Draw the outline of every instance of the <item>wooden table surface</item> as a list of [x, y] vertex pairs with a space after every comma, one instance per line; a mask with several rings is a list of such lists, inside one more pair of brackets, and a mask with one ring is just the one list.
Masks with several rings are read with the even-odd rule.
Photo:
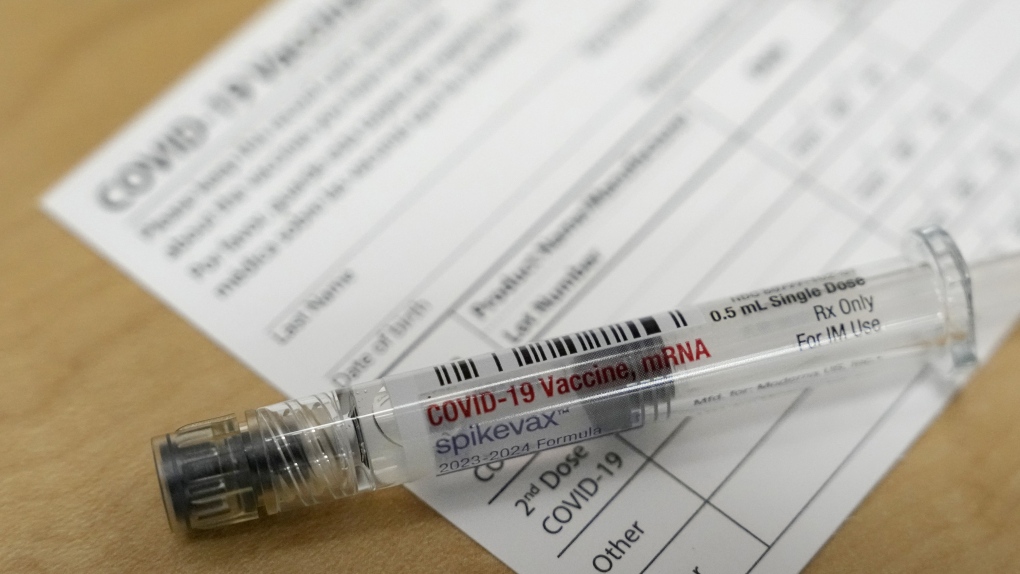
[[[262, 0], [0, 0], [0, 572], [166, 571], [504, 571], [505, 566], [401, 487], [194, 538], [180, 537], [169, 532], [155, 481], [148, 438], [188, 422], [277, 401], [280, 395], [40, 211], [39, 196], [261, 6]], [[1020, 572], [1020, 394], [1020, 333], [1014, 333], [990, 364], [980, 372], [811, 562], [809, 572]]]

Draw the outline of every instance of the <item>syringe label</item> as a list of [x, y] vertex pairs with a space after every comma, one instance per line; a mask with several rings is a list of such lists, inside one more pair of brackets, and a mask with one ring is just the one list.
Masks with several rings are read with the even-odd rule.
[[[856, 359], [873, 357], [878, 350], [903, 343], [876, 336], [895, 315], [878, 317], [881, 299], [890, 310], [931, 304], [926, 298], [909, 295], [905, 303], [864, 278], [852, 270], [848, 270], [713, 301], [681, 311], [674, 310], [447, 363], [421, 373], [395, 378], [387, 383], [395, 405], [416, 405], [396, 415], [402, 431], [420, 443], [428, 460], [420, 460], [441, 474], [640, 426], [646, 421], [669, 416], [675, 410], [696, 410], [786, 390], [827, 372], [834, 365], [853, 365]], [[835, 343], [854, 345], [834, 355], [818, 354], [817, 350]], [[853, 315], [842, 322], [832, 320], [833, 316]], [[717, 366], [732, 361], [725, 370]]]
[[[437, 475], [538, 450], [542, 450], [640, 426], [644, 421], [644, 410], [672, 398], [673, 384], [667, 376], [695, 363], [708, 361], [713, 355], [701, 337], [688, 340], [665, 339], [660, 336], [644, 336], [638, 340], [582, 355], [583, 359], [561, 358], [530, 369], [518, 369], [513, 377], [482, 378], [473, 384], [425, 393], [417, 398], [424, 412], [431, 450], [435, 458]], [[642, 387], [623, 394], [617, 392], [640, 382]]]

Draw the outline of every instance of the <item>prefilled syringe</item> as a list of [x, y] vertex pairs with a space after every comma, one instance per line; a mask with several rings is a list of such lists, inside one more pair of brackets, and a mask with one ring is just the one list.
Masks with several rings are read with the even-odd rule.
[[[173, 528], [207, 529], [485, 464], [640, 427], [652, 421], [798, 389], [827, 380], [851, 385], [862, 379], [856, 373], [892, 365], [918, 369], [930, 364], [947, 373], [962, 373], [975, 363], [973, 294], [967, 266], [951, 238], [938, 227], [914, 231], [906, 259], [832, 273], [682, 309], [631, 320], [375, 380], [355, 383], [346, 388], [247, 411], [243, 418], [228, 416], [189, 425], [152, 441], [165, 508]], [[1020, 268], [1020, 259], [998, 260], [996, 267]]]

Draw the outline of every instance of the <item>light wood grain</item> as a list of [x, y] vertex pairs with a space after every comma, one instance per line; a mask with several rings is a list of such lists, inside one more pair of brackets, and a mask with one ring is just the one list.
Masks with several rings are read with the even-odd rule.
[[[506, 567], [422, 503], [400, 488], [193, 538], [174, 536], [167, 528], [153, 474], [147, 438], [179, 424], [278, 400], [279, 394], [39, 211], [38, 197], [259, 7], [259, 0], [87, 0], [0, 0], [0, 438], [0, 571], [215, 571], [244, 572], [293, 570], [306, 572], [499, 571]], [[811, 563], [810, 572], [1015, 571], [1020, 560], [1020, 417], [1016, 416], [1020, 393], [1014, 373], [1020, 368], [1020, 336], [1015, 334], [994, 360], [956, 400]]]

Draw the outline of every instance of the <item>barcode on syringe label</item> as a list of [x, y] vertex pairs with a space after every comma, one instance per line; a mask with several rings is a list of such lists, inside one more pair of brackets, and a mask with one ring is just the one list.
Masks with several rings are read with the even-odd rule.
[[539, 365], [551, 360], [601, 350], [639, 340], [646, 337], [704, 322], [700, 312], [685, 315], [679, 311], [668, 311], [663, 313], [567, 334], [485, 355], [478, 355], [469, 359], [459, 359], [431, 368], [441, 387], [483, 376], [506, 372], [532, 365]]
[[681, 329], [689, 325], [687, 316], [682, 312], [674, 310], [654, 316], [649, 316], [522, 345], [509, 349], [465, 359], [458, 359], [432, 368], [440, 387], [471, 380], [481, 376], [506, 372], [552, 360], [607, 348], [666, 332]]
[[443, 386], [472, 379], [479, 376], [477, 365], [473, 359], [468, 359], [454, 361], [450, 363], [434, 367], [434, 370], [441, 386]]
[[[540, 363], [548, 360], [600, 349], [662, 332], [657, 320], [650, 316], [635, 320], [624, 322], [524, 345], [511, 349], [513, 361], [518, 367]], [[686, 322], [677, 321], [678, 326], [686, 325]], [[682, 319], [682, 314], [674, 311], [677, 316]]]

